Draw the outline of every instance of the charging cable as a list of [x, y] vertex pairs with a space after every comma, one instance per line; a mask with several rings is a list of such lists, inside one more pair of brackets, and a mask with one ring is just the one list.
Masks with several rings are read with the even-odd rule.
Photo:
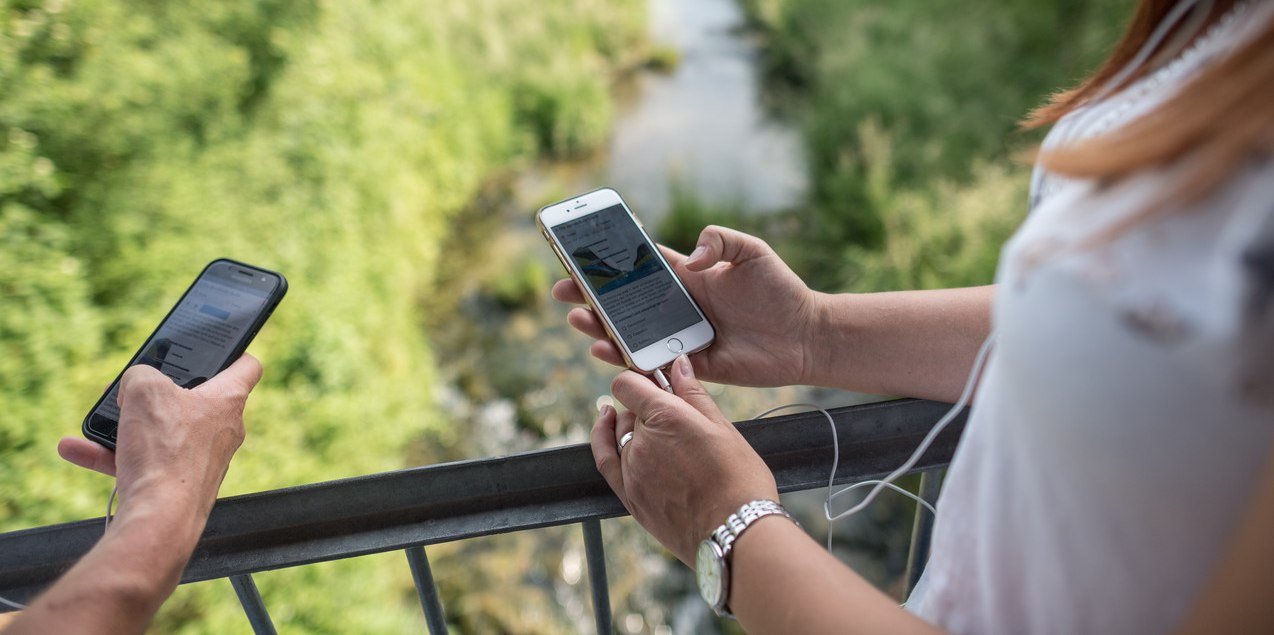
[[[118, 491], [117, 484], [112, 490], [108, 499], [104, 521], [103, 533], [105, 534], [109, 529], [112, 518], [112, 512]], [[0, 597], [0, 603], [19, 611], [27, 609], [27, 605], [12, 601], [4, 597]]]

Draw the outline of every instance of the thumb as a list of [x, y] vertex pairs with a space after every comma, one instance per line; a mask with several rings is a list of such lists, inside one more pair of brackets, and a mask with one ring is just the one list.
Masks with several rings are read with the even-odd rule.
[[692, 364], [688, 357], [682, 353], [672, 364], [670, 381], [675, 394], [709, 419], [719, 423], [724, 423], [728, 422], [711, 396], [695, 376]]
[[771, 254], [772, 250], [763, 239], [729, 228], [711, 225], [702, 231], [695, 249], [684, 262], [684, 266], [691, 271], [703, 271], [719, 262], [728, 262], [736, 265], [753, 259]]
[[207, 389], [211, 390], [223, 387], [246, 396], [256, 385], [262, 377], [263, 369], [259, 361], [250, 354], [244, 353], [237, 361], [194, 390]]

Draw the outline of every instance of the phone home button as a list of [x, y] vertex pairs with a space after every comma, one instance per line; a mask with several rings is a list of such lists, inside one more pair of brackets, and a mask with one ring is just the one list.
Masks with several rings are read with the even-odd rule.
[[671, 338], [666, 341], [666, 346], [671, 353], [678, 354], [683, 353], [684, 347], [682, 341], [676, 338]]

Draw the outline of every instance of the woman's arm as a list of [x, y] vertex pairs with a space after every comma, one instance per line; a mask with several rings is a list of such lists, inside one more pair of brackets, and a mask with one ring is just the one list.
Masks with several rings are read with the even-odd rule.
[[1181, 634], [1234, 633], [1274, 633], [1274, 606], [1270, 593], [1274, 586], [1274, 452], [1268, 457], [1263, 476], [1258, 480], [1247, 512], [1242, 519], [1231, 544], [1180, 630]]
[[755, 522], [735, 543], [732, 551], [730, 609], [749, 633], [895, 633], [900, 634], [939, 633], [938, 629], [911, 614], [840, 562], [789, 520], [772, 515]]
[[[717, 329], [715, 344], [694, 356], [695, 371], [705, 380], [749, 386], [811, 384], [870, 393], [956, 401], [979, 347], [988, 335], [994, 287], [866, 294], [824, 294], [811, 291], [763, 240], [731, 229], [713, 226], [704, 229], [694, 252], [689, 257], [664, 248], [663, 254]], [[584, 306], [567, 313], [570, 325], [596, 340], [590, 351], [599, 359], [623, 368], [624, 360], [595, 314]], [[583, 296], [573, 280], [565, 279], [553, 285], [552, 296], [563, 302], [583, 304]]]
[[995, 286], [956, 289], [832, 295], [818, 294], [815, 327], [804, 346], [817, 354], [807, 383], [868, 393], [924, 398], [955, 402], [967, 381], [978, 350], [990, 333]]
[[[760, 499], [777, 500], [778, 492], [771, 472], [736, 428], [723, 416], [694, 374], [690, 361], [683, 355], [672, 365], [671, 380], [674, 395], [660, 389], [651, 380], [632, 371], [622, 372], [611, 385], [615, 398], [630, 410], [621, 414], [606, 405], [592, 431], [592, 449], [598, 469], [636, 520], [683, 562], [693, 567], [697, 546], [744, 503]], [[729, 564], [729, 606], [750, 633], [910, 633], [933, 632], [924, 622], [903, 610], [819, 546], [795, 524], [780, 517], [764, 517], [752, 524], [735, 542]], [[631, 430], [631, 441], [621, 451], [616, 442]]]

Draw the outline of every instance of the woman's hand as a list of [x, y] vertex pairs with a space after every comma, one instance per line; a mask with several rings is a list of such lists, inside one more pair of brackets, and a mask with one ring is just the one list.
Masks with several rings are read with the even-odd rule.
[[[772, 386], [806, 383], [813, 374], [814, 357], [808, 344], [816, 330], [818, 298], [763, 240], [728, 228], [709, 226], [702, 231], [696, 248], [689, 257], [661, 246], [663, 254], [716, 328], [716, 341], [693, 360], [699, 375], [708, 380], [750, 386]], [[590, 350], [596, 358], [623, 367], [623, 357], [608, 337], [598, 317], [586, 306], [570, 310], [567, 321], [576, 329], [598, 340]], [[583, 304], [584, 297], [574, 282], [565, 278], [554, 285], [551, 293], [558, 301]]]
[[[759, 456], [720, 411], [694, 375], [690, 360], [684, 354], [674, 362], [670, 379], [675, 395], [664, 391], [645, 376], [626, 370], [612, 382], [614, 398], [629, 409], [622, 414], [605, 405], [592, 431], [591, 444], [597, 468], [634, 518], [681, 561], [693, 567], [697, 545], [744, 503], [758, 499], [778, 500], [777, 488], [771, 472]], [[618, 439], [630, 430], [635, 434], [622, 451], [617, 448]]]

